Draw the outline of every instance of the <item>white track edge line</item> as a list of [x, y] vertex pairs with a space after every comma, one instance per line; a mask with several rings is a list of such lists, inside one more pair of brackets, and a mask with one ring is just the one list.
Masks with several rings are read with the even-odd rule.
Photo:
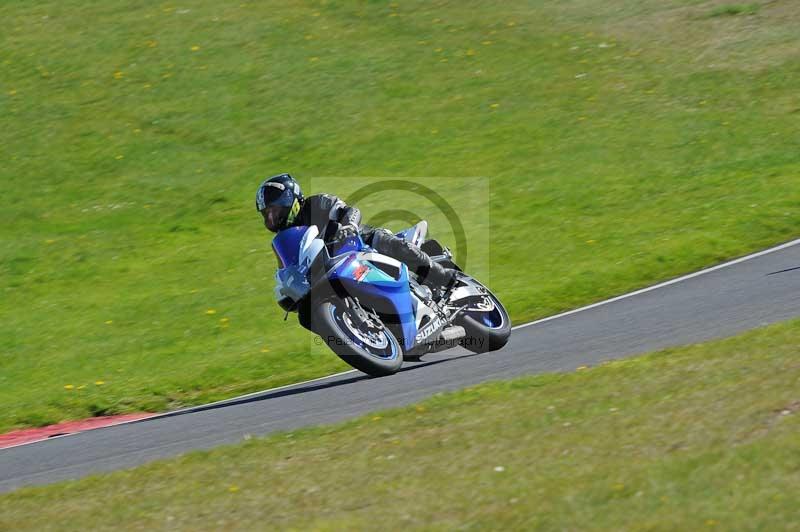
[[513, 330], [520, 329], [554, 320], [622, 300], [678, 283], [759, 257], [791, 247], [800, 244], [800, 238], [778, 246], [758, 252], [689, 274], [664, 282], [648, 287], [569, 311], [516, 326], [511, 328]]
[[[543, 323], [585, 311], [652, 291], [681, 282], [781, 250], [800, 244], [800, 238], [780, 245], [689, 274], [645, 288], [562, 313], [512, 327], [512, 331]], [[278, 391], [289, 388], [308, 384], [348, 374], [358, 372], [354, 369], [309, 380], [255, 392], [215, 402], [162, 413], [137, 420], [126, 421], [105, 427], [100, 427], [86, 431], [97, 430], [177, 415], [218, 405]], [[13, 448], [75, 435], [82, 432], [74, 432], [23, 443], [3, 448], [0, 452]]]

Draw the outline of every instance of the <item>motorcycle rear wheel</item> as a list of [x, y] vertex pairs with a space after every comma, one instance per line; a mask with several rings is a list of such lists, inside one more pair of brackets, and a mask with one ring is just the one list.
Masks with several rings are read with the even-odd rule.
[[467, 336], [460, 342], [463, 347], [475, 353], [484, 353], [498, 350], [505, 346], [511, 336], [511, 320], [506, 310], [496, 296], [484, 286], [470, 277], [472, 282], [485, 289], [485, 295], [491, 303], [482, 310], [477, 307], [473, 310], [468, 309], [456, 319], [456, 324], [464, 327]]

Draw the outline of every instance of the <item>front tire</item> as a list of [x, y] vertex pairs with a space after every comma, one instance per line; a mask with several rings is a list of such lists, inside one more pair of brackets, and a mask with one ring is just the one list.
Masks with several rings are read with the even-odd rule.
[[403, 361], [403, 351], [398, 341], [389, 329], [384, 326], [365, 331], [355, 326], [348, 307], [340, 300], [325, 300], [311, 309], [313, 330], [334, 353], [351, 366], [373, 377], [380, 377], [394, 374], [401, 368]]

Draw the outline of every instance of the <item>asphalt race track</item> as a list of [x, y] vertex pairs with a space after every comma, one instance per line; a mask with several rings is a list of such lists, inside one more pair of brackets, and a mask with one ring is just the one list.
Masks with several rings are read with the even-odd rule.
[[487, 380], [505, 379], [525, 374], [568, 370], [615, 358], [732, 335], [744, 330], [800, 316], [800, 239], [765, 252], [630, 295], [516, 328], [507, 347], [498, 352], [476, 356], [460, 350], [427, 357], [420, 363], [408, 364], [395, 376], [373, 380], [355, 371], [146, 420], [0, 450], [0, 493], [28, 485], [43, 484], [90, 474], [135, 466], [152, 460], [171, 457], [187, 451], [237, 442], [250, 435], [255, 436], [304, 426], [336, 422], [372, 411], [412, 403], [438, 392], [458, 389]]

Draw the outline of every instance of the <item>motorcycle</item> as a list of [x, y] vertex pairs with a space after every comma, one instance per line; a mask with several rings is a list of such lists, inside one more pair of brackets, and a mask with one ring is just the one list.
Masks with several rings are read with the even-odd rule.
[[391, 375], [398, 371], [405, 360], [419, 360], [423, 355], [461, 346], [475, 353], [483, 353], [500, 349], [507, 343], [511, 332], [511, 323], [507, 312], [496, 296], [482, 284], [462, 271], [453, 261], [451, 251], [434, 240], [426, 240], [427, 223], [423, 221], [396, 235], [419, 247], [443, 266], [457, 270], [457, 283], [449, 289], [427, 287], [402, 263], [367, 246], [358, 235], [327, 244], [321, 239], [316, 226], [297, 226], [282, 231], [273, 238], [272, 247], [278, 261], [276, 276], [275, 298], [287, 314], [297, 311], [301, 325], [313, 332], [335, 353], [354, 368], [375, 377]]

